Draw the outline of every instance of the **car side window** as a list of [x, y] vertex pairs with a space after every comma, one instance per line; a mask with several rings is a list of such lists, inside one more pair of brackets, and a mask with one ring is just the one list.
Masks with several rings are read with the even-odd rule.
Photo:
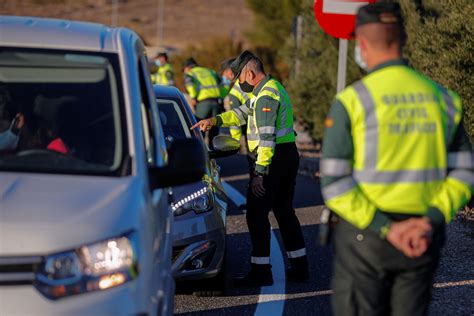
[[160, 120], [163, 127], [164, 134], [167, 146], [169, 146], [174, 140], [179, 139], [184, 139], [192, 137], [191, 131], [181, 110], [178, 104], [174, 100], [168, 99], [157, 99], [157, 103], [159, 110]]

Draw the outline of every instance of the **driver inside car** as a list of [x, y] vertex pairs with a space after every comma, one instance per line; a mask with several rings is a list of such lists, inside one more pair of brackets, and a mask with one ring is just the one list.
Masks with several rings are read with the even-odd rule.
[[12, 119], [7, 108], [11, 101], [11, 97], [6, 87], [1, 86], [0, 89], [0, 152], [7, 151], [14, 151], [17, 147], [19, 142], [20, 136], [20, 131], [25, 124], [25, 119], [23, 113], [16, 113]]

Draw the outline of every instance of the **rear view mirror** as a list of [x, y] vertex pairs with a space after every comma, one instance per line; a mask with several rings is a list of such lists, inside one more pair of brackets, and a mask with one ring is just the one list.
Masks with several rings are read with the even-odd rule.
[[229, 136], [225, 135], [219, 135], [213, 138], [213, 142], [214, 150], [210, 150], [209, 153], [210, 158], [214, 159], [215, 158], [220, 158], [230, 156], [237, 153], [240, 147], [240, 142]]
[[173, 141], [168, 151], [168, 165], [163, 167], [150, 167], [150, 176], [151, 186], [153, 189], [160, 188], [177, 186], [201, 180], [206, 171], [206, 158], [203, 144], [198, 139], [184, 139]]

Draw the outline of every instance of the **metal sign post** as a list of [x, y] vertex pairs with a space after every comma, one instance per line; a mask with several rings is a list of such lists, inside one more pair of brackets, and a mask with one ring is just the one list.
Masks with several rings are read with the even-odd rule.
[[339, 39], [338, 65], [337, 84], [337, 93], [338, 93], [344, 89], [346, 84], [346, 76], [347, 62], [348, 40], [346, 39]]
[[359, 8], [364, 5], [378, 1], [376, 0], [315, 0], [314, 5], [314, 11], [315, 17], [322, 29], [328, 34], [339, 39], [338, 73], [337, 78], [337, 93], [344, 89], [346, 82], [347, 56], [348, 44], [348, 39], [351, 39], [354, 28], [356, 15]]

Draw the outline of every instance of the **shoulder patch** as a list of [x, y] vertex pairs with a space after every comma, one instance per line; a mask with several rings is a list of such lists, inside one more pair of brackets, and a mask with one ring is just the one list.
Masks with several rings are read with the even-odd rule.
[[331, 128], [334, 124], [334, 120], [330, 117], [327, 117], [324, 122], [324, 126], [327, 128]]

